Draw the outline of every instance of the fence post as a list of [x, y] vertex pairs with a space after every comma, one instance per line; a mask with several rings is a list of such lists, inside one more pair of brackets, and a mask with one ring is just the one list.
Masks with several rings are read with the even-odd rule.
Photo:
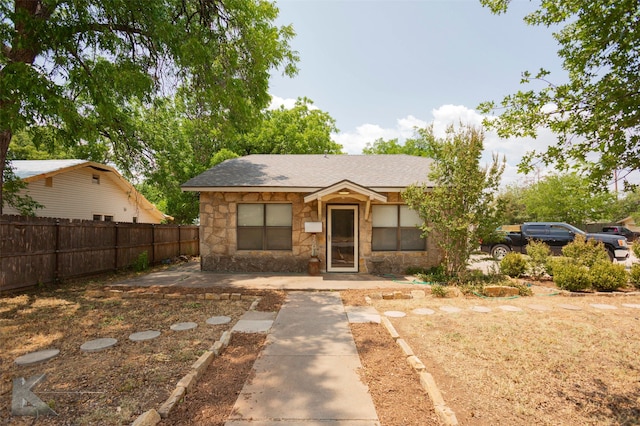
[[59, 261], [60, 241], [60, 221], [58, 218], [55, 222], [55, 235], [56, 233], [55, 241], [54, 268], [54, 283], [58, 283], [60, 279]]
[[156, 237], [155, 239], [156, 225], [154, 224], [152, 224], [152, 255], [151, 259], [150, 264], [154, 265], [156, 261]]
[[118, 257], [119, 245], [118, 226], [118, 222], [115, 222], [114, 225], [115, 238], [114, 245], [115, 243], [114, 258], [114, 270], [117, 271], [118, 269]]

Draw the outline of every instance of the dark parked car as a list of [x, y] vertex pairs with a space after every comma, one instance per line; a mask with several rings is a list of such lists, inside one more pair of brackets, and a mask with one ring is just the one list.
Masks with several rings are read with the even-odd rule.
[[640, 234], [629, 229], [623, 226], [613, 225], [609, 226], [604, 226], [601, 233], [605, 233], [625, 236], [630, 243], [636, 240]]

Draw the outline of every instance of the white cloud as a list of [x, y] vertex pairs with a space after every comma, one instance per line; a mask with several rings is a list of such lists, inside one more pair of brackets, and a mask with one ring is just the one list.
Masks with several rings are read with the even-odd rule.
[[292, 109], [295, 105], [296, 99], [288, 98], [283, 98], [273, 95], [272, 95], [270, 104], [268, 107], [269, 110], [274, 110], [280, 108], [280, 106], [284, 106], [286, 110], [287, 109]]
[[[423, 127], [433, 123], [435, 136], [444, 136], [446, 128], [452, 124], [456, 126], [461, 123], [481, 126], [484, 116], [472, 109], [459, 105], [444, 105], [439, 108], [432, 110], [432, 120], [426, 120], [410, 115], [404, 118], [397, 119], [397, 125], [392, 128], [384, 128], [375, 124], [366, 124], [356, 127], [355, 131], [343, 132], [333, 135], [334, 140], [342, 145], [347, 154], [360, 154], [367, 143], [372, 143], [377, 139], [382, 138], [386, 140], [398, 138], [401, 142], [414, 135], [415, 127]], [[519, 138], [501, 139], [493, 132], [485, 132], [485, 151], [481, 161], [485, 164], [490, 162], [494, 153], [506, 157], [507, 163], [503, 177], [503, 184], [522, 182], [535, 177], [517, 174], [517, 165], [525, 154], [530, 150], [542, 151], [555, 141], [555, 137], [550, 131], [542, 130], [536, 139], [530, 138]], [[546, 170], [540, 170], [541, 175], [545, 174]]]

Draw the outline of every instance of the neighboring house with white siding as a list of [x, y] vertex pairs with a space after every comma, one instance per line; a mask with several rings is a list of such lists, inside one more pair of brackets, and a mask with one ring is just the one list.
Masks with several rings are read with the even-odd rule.
[[[84, 160], [71, 159], [69, 160], [14, 160], [10, 163], [16, 176], [27, 183], [26, 193], [44, 207], [36, 210], [35, 216], [121, 222], [158, 223], [171, 218], [160, 211], [135, 189], [132, 184], [111, 166]], [[10, 206], [4, 206], [3, 214], [20, 214]]]

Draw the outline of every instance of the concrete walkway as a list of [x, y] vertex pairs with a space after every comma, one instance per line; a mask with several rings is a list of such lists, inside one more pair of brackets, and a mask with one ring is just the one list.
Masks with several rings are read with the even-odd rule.
[[[361, 273], [326, 273], [319, 276], [310, 276], [306, 274], [282, 273], [219, 273], [207, 271], [201, 271], [199, 262], [190, 262], [184, 264], [173, 266], [165, 270], [149, 273], [115, 283], [113, 287], [120, 286], [150, 287], [152, 286], [190, 288], [212, 288], [216, 287], [244, 289], [265, 289], [295, 291], [300, 290], [329, 291], [333, 290], [407, 288], [408, 282], [396, 282], [393, 277], [383, 277]], [[401, 281], [406, 281], [404, 277], [397, 277]]]
[[360, 379], [358, 370], [361, 366], [344, 307], [338, 292], [291, 292], [275, 319], [264, 350], [254, 364], [254, 376], [248, 380], [239, 396], [227, 426], [279, 426], [283, 425], [324, 426], [369, 426], [380, 425], [368, 388]]

